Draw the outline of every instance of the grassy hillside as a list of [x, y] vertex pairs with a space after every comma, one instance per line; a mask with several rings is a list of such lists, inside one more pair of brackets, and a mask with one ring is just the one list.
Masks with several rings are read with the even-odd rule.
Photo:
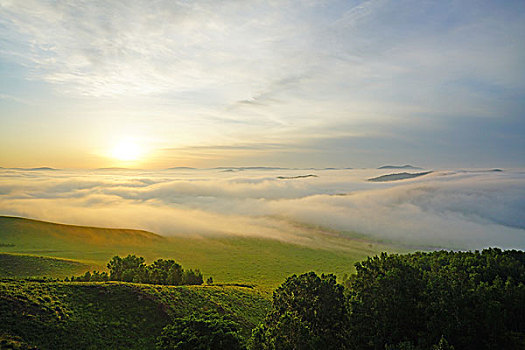
[[70, 276], [80, 274], [85, 271], [94, 268], [95, 266], [78, 261], [72, 260], [29, 255], [0, 253], [0, 278], [11, 277], [38, 277], [51, 276], [59, 278], [69, 277]]
[[166, 239], [153, 233], [139, 230], [123, 229], [113, 229], [59, 224], [22, 218], [0, 216], [0, 249], [6, 252], [14, 252], [77, 259], [97, 261], [101, 263], [107, 259], [107, 252], [120, 250], [133, 251], [138, 248], [143, 249], [161, 245]]
[[[106, 262], [114, 255], [136, 254], [145, 257], [148, 262], [161, 258], [175, 259], [187, 268], [199, 268], [206, 277], [211, 275], [216, 282], [244, 282], [253, 283], [268, 289], [276, 287], [289, 275], [313, 270], [320, 273], [335, 273], [339, 275], [353, 271], [353, 264], [369, 255], [374, 255], [381, 251], [393, 251], [394, 248], [358, 238], [350, 238], [332, 234], [318, 233], [313, 227], [298, 227], [298, 231], [308, 231], [309, 239], [313, 243], [308, 246], [274, 240], [249, 237], [182, 237], [163, 237], [150, 232], [127, 229], [113, 229], [64, 225], [20, 218], [0, 217], [0, 252], [38, 255], [66, 259], [80, 260], [84, 264], [94, 266], [99, 269], [105, 269]], [[50, 271], [50, 277], [60, 275]]]
[[229, 315], [241, 325], [243, 333], [246, 337], [255, 324], [259, 322], [267, 311], [270, 303], [265, 295], [251, 288], [210, 286], [190, 287], [151, 286], [126, 283], [86, 283], [7, 281], [0, 283], [0, 340], [23, 343], [43, 349], [151, 349], [163, 327], [172, 321], [174, 317], [180, 317], [192, 313], [201, 314], [208, 311], [214, 311]]

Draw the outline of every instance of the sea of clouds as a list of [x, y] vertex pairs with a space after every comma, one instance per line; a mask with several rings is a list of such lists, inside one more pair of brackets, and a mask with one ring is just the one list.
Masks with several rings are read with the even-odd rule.
[[[465, 249], [476, 249], [490, 246], [525, 249], [525, 169], [481, 170], [441, 170], [413, 179], [388, 182], [369, 182], [369, 178], [405, 170], [353, 169], [183, 169], [152, 171], [108, 170], [42, 170], [0, 169], [0, 215], [19, 216], [68, 224], [145, 229], [164, 235], [238, 235], [264, 237], [299, 243], [303, 243], [313, 226], [319, 232], [363, 235], [372, 239], [413, 245]], [[293, 178], [310, 174], [317, 176]]]

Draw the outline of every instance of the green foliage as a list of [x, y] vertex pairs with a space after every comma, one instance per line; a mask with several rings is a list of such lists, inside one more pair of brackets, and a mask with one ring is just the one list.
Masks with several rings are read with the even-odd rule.
[[235, 321], [239, 334], [247, 337], [250, 331], [264, 316], [270, 304], [259, 291], [246, 288], [233, 287], [169, 286], [131, 284], [122, 282], [90, 283], [36, 282], [18, 280], [0, 283], [0, 349], [2, 340], [8, 346], [15, 345], [22, 349], [37, 347], [43, 349], [153, 349], [162, 329], [178, 318], [193, 314], [197, 317], [212, 312], [227, 315], [228, 319]]
[[158, 303], [151, 299], [146, 299], [125, 285], [111, 284], [46, 283], [40, 282], [19, 282], [0, 283], [0, 332], [17, 336], [27, 343], [42, 349], [140, 349], [153, 347], [156, 336], [169, 321], [169, 315], [160, 308]]
[[203, 316], [197, 316], [193, 315], [175, 319], [173, 323], [165, 327], [157, 343], [157, 349], [162, 350], [205, 350], [220, 349], [239, 350], [245, 348], [236, 323], [226, 317], [210, 313]]
[[184, 271], [181, 265], [177, 263], [173, 260], [168, 260], [158, 259], [154, 263], [147, 267], [147, 278], [149, 278], [149, 283], [158, 284], [178, 285], [187, 284], [191, 284], [183, 280], [184, 275]]
[[120, 258], [119, 256], [115, 256], [108, 262], [107, 266], [110, 272], [110, 280], [119, 281], [132, 282], [134, 278], [140, 276], [143, 269], [145, 268], [144, 259], [143, 257], [138, 257], [134, 255], [129, 255], [124, 258]]
[[21, 277], [25, 278], [30, 277], [37, 277], [50, 276], [62, 278], [70, 275], [84, 272], [92, 266], [83, 262], [66, 259], [62, 259], [29, 255], [0, 253], [0, 278], [6, 278]]
[[345, 299], [342, 286], [337, 284], [335, 275], [324, 275], [318, 276], [313, 271], [299, 276], [294, 275], [290, 277], [274, 292], [272, 309], [263, 322], [254, 330], [251, 345], [251, 349], [344, 349], [347, 337], [347, 316]]
[[498, 249], [487, 249], [480, 252], [449, 252], [445, 251], [399, 255], [389, 255], [385, 253], [356, 264], [356, 275], [342, 277], [346, 288], [346, 298], [332, 276], [317, 276], [314, 272], [291, 277], [274, 292], [273, 307], [264, 320], [252, 333], [251, 349], [353, 349], [360, 350], [375, 349], [401, 350], [500, 349], [523, 349], [525, 344], [525, 251], [502, 251]]
[[442, 336], [440, 340], [437, 344], [432, 347], [432, 350], [454, 350], [454, 347], [450, 345], [446, 339]]
[[[416, 346], [412, 341], [404, 341], [396, 345], [387, 345], [385, 346], [385, 350], [427, 350], [427, 348], [423, 347]], [[449, 344], [446, 339], [442, 336], [438, 343], [432, 346], [430, 350], [454, 350], [454, 347], [450, 345]]]
[[418, 349], [428, 349], [434, 346], [444, 349], [450, 346], [461, 349], [518, 349], [525, 338], [525, 253], [517, 251], [502, 251], [498, 249], [488, 249], [481, 252], [447, 252], [417, 253], [399, 256], [383, 254], [355, 265], [358, 273], [347, 281], [350, 306], [351, 341], [357, 349], [382, 349], [389, 344], [411, 343]]
[[110, 273], [94, 271], [93, 273], [87, 271], [83, 276], [77, 277], [72, 277], [70, 281], [85, 282], [118, 281], [152, 284], [169, 285], [199, 285], [203, 284], [203, 277], [199, 270], [184, 270], [181, 265], [172, 260], [166, 260], [160, 259], [155, 261], [150, 265], [146, 265], [143, 257], [138, 257], [131, 254], [123, 258], [115, 256], [108, 262], [107, 266]]
[[[105, 282], [109, 280], [109, 275], [105, 272], [93, 271], [93, 273], [87, 271], [81, 276], [77, 277], [73, 276], [71, 277], [70, 281], [75, 282]], [[68, 281], [69, 279], [66, 278], [65, 281]]]
[[0, 349], [22, 350], [37, 350], [38, 348], [30, 345], [25, 342], [19, 337], [15, 337], [4, 334], [5, 335], [0, 335]]
[[404, 256], [394, 255], [389, 256], [384, 253], [379, 257], [370, 258], [356, 265], [358, 274], [351, 280], [350, 289], [351, 322], [354, 335], [352, 341], [359, 347], [365, 348], [372, 343], [377, 348], [381, 344], [381, 349], [387, 344], [397, 344], [404, 341], [417, 338], [422, 331], [420, 326], [424, 323], [425, 315], [418, 311], [424, 307], [424, 293], [425, 283], [422, 279], [422, 274], [420, 270], [406, 263]]
[[198, 269], [194, 271], [190, 269], [191, 270], [188, 270], [184, 271], [183, 278], [183, 284], [190, 285], [200, 285], [203, 283], [203, 279], [202, 275]]

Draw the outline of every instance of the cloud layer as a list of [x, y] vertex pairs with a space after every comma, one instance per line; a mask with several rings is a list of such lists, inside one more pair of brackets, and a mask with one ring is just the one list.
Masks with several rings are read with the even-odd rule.
[[425, 245], [472, 249], [490, 246], [525, 248], [525, 174], [522, 170], [488, 171], [439, 171], [420, 178], [387, 183], [372, 183], [365, 180], [386, 172], [379, 170], [312, 170], [318, 177], [279, 180], [277, 176], [305, 175], [305, 170], [249, 170], [232, 173], [216, 170], [184, 170], [151, 172], [125, 171], [28, 171], [3, 169], [0, 174], [2, 181], [0, 187], [0, 214], [15, 215], [64, 223], [145, 229], [166, 235], [241, 235], [265, 237], [310, 245], [322, 242], [322, 236], [335, 231], [350, 235], [359, 234], [375, 239], [421, 246]]

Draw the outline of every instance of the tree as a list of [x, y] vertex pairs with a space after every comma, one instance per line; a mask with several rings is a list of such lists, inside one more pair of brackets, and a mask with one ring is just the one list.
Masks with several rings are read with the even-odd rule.
[[335, 275], [321, 275], [320, 277], [313, 272], [309, 272], [298, 276], [294, 275], [290, 277], [274, 292], [272, 308], [263, 322], [253, 332], [250, 347], [254, 349], [343, 349], [347, 348], [347, 326], [348, 322], [345, 299], [342, 286], [336, 283]]
[[[109, 262], [107, 266], [110, 271], [110, 275], [109, 279], [111, 280], [131, 282], [134, 281], [134, 277], [145, 267], [144, 262], [144, 258], [133, 255], [129, 255], [123, 259], [118, 256], [114, 256]], [[141, 282], [136, 280], [135, 280], [135, 282]]]
[[144, 258], [133, 255], [128, 255], [125, 259], [115, 255], [108, 263], [107, 266], [110, 273], [94, 271], [93, 274], [87, 272], [84, 276], [78, 277], [72, 277], [72, 280], [79, 281], [105, 281], [109, 280], [116, 281], [169, 285], [180, 285], [184, 284], [191, 285], [199, 285], [203, 283], [202, 273], [198, 269], [194, 271], [190, 270], [185, 271], [180, 264], [170, 259], [169, 260], [159, 259], [147, 266], [144, 262]]
[[356, 264], [356, 275], [348, 279], [351, 341], [356, 349], [382, 349], [389, 346], [395, 349], [429, 349], [433, 347], [440, 349], [454, 348], [469, 350], [504, 348], [509, 349], [521, 349], [525, 341], [525, 252], [503, 251], [496, 249], [487, 249], [480, 252], [451, 252], [443, 251], [402, 255], [384, 253], [378, 256]]
[[351, 314], [350, 329], [353, 333], [352, 341], [357, 348], [364, 349], [383, 349], [388, 344], [398, 344], [417, 338], [425, 332], [425, 326], [423, 310], [424, 306], [424, 283], [421, 278], [422, 274], [418, 269], [413, 267], [403, 258], [397, 255], [389, 255], [382, 253], [379, 257], [369, 258], [362, 262], [356, 264], [357, 274], [350, 280], [349, 303]]
[[173, 324], [166, 326], [163, 330], [161, 335], [158, 339], [157, 345], [157, 349], [168, 350], [192, 350], [227, 349], [236, 350], [245, 349], [242, 339], [239, 335], [237, 325], [232, 321], [224, 317], [214, 314], [208, 314], [200, 317], [193, 315], [176, 319]]
[[194, 271], [190, 269], [185, 271], [184, 270], [183, 279], [183, 284], [188, 285], [199, 285], [203, 284], [203, 278], [201, 272], [197, 269]]
[[181, 285], [183, 282], [183, 270], [181, 265], [177, 263], [173, 260], [168, 260], [158, 259], [151, 264], [147, 268], [148, 276], [147, 283], [170, 285]]
[[454, 350], [454, 347], [450, 345], [449, 344], [446, 339], [442, 336], [440, 340], [437, 344], [432, 347], [432, 350]]

